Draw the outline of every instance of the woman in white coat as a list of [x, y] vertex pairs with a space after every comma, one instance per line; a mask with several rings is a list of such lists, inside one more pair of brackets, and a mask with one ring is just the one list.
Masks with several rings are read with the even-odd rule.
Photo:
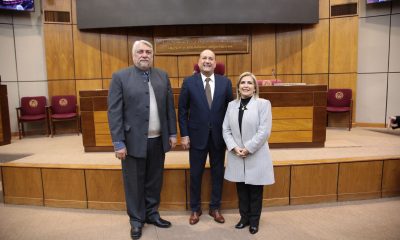
[[251, 234], [257, 233], [262, 209], [263, 191], [264, 185], [269, 185], [275, 182], [274, 177], [273, 166], [267, 141], [271, 132], [272, 120], [271, 105], [269, 101], [258, 97], [259, 89], [257, 85], [256, 77], [251, 72], [246, 72], [240, 75], [236, 88], [237, 94], [237, 99], [229, 103], [223, 124], [223, 136], [227, 146], [227, 163], [224, 178], [232, 182], [236, 182], [239, 204], [240, 220], [234, 227], [240, 229], [250, 225], [249, 230]]

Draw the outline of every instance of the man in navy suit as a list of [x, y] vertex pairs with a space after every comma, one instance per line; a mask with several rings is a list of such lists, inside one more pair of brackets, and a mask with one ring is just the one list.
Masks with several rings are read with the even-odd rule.
[[230, 80], [223, 76], [213, 73], [216, 66], [215, 54], [210, 50], [205, 50], [201, 52], [198, 64], [201, 72], [186, 78], [185, 79], [181, 88], [178, 110], [182, 148], [189, 149], [190, 169], [190, 206], [192, 211], [188, 222], [192, 225], [197, 223], [202, 212], [201, 207], [201, 183], [207, 157], [208, 154], [211, 168], [212, 184], [212, 191], [209, 209], [209, 214], [213, 217], [216, 222], [222, 223], [226, 222], [220, 212], [220, 208], [224, 173], [225, 145], [222, 135], [222, 125], [228, 104], [232, 99], [232, 85]]

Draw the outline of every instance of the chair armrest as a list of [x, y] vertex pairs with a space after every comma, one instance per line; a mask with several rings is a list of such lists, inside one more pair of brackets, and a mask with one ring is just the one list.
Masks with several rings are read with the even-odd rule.
[[19, 119], [21, 115], [21, 110], [22, 108], [21, 107], [17, 107], [16, 110], [18, 120]]
[[45, 106], [46, 110], [46, 114], [48, 115], [49, 118], [51, 116], [52, 112], [51, 106]]

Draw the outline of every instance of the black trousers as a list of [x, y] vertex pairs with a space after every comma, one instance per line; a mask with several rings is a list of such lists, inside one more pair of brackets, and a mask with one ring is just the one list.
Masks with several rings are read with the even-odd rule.
[[123, 176], [127, 211], [129, 216], [131, 225], [133, 227], [141, 227], [147, 219], [152, 221], [156, 220], [160, 217], [158, 209], [160, 201], [160, 196], [163, 180], [163, 174], [165, 155], [163, 149], [161, 137], [156, 138], [149, 138], [147, 145], [147, 158], [137, 158], [128, 155], [125, 160], [121, 160]]
[[239, 204], [239, 211], [241, 218], [242, 223], [250, 222], [250, 226], [254, 226], [258, 227], [260, 219], [262, 209], [263, 191], [264, 185], [254, 185], [246, 184], [243, 182], [237, 182], [236, 184], [238, 196]]
[[201, 208], [201, 186], [203, 173], [205, 168], [205, 164], [207, 159], [207, 155], [209, 155], [211, 171], [211, 178], [212, 188], [210, 204], [210, 209], [219, 209], [221, 204], [222, 188], [223, 184], [224, 170], [225, 148], [217, 149], [214, 144], [211, 135], [209, 138], [208, 146], [206, 149], [202, 150], [195, 149], [191, 147], [189, 150], [190, 168], [190, 207], [192, 211], [199, 211]]

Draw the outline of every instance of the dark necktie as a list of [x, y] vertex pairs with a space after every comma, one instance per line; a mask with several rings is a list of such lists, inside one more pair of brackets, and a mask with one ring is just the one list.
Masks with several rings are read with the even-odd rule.
[[211, 80], [210, 78], [206, 78], [205, 80], [206, 82], [205, 91], [207, 99], [208, 104], [210, 109], [211, 109], [212, 100], [211, 93], [211, 88], [209, 82]]

